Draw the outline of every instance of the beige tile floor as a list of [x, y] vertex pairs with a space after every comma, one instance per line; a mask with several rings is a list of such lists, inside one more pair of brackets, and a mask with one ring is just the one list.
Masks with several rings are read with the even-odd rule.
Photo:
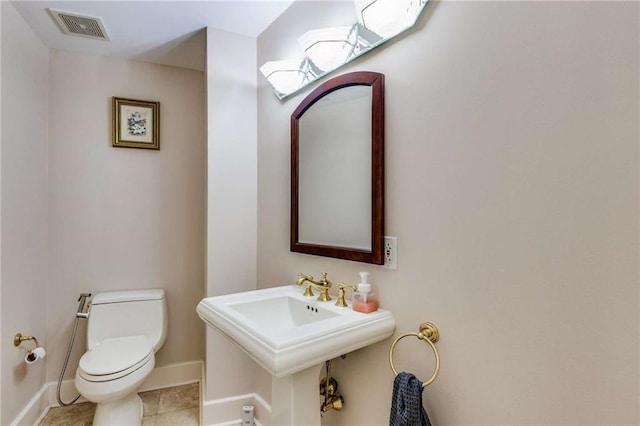
[[[186, 385], [139, 393], [143, 402], [144, 408], [143, 426], [197, 426], [199, 422], [199, 383], [195, 383]], [[57, 407], [51, 408], [39, 426], [91, 426], [95, 410], [95, 403], [85, 402], [65, 407]]]

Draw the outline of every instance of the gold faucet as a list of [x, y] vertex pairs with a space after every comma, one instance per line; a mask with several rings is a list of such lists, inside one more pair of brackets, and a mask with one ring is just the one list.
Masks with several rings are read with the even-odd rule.
[[335, 304], [336, 306], [343, 307], [348, 307], [348, 305], [345, 299], [345, 292], [346, 294], [345, 288], [355, 292], [358, 288], [354, 285], [347, 285], [343, 283], [338, 283], [338, 298]]
[[302, 295], [310, 297], [314, 296], [312, 289], [312, 287], [316, 287], [320, 290], [320, 294], [316, 300], [323, 301], [328, 301], [332, 300], [328, 292], [332, 285], [332, 282], [327, 279], [327, 273], [323, 271], [322, 275], [322, 279], [318, 282], [314, 281], [312, 276], [308, 276], [301, 273], [298, 274], [298, 278], [296, 281], [296, 285], [302, 285], [307, 284], [307, 287]]
[[[314, 280], [312, 276], [307, 276], [301, 273], [298, 274], [298, 278], [296, 281], [296, 285], [302, 285], [309, 281], [310, 281]], [[303, 295], [309, 297], [313, 297], [314, 295], [311, 284], [308, 284], [307, 287], [304, 292]]]

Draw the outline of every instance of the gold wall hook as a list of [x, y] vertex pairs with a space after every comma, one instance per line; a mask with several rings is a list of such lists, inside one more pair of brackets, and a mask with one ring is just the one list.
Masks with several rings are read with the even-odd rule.
[[35, 347], [40, 347], [38, 340], [33, 336], [25, 336], [20, 333], [17, 333], [14, 337], [13, 342], [14, 346], [18, 347], [20, 344], [26, 341], [34, 341]]

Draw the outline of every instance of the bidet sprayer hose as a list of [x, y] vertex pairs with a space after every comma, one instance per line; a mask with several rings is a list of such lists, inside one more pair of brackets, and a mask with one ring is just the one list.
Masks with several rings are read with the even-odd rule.
[[71, 337], [65, 359], [59, 378], [57, 388], [57, 393], [56, 395], [58, 403], [62, 406], [66, 406], [70, 405], [74, 403], [80, 398], [80, 394], [70, 402], [66, 403], [62, 401], [61, 396], [61, 387], [63, 379], [68, 363], [71, 353], [74, 341], [76, 336], [79, 318], [88, 318], [88, 313], [83, 312], [86, 301], [86, 298], [92, 295], [89, 293], [81, 293], [78, 301], [80, 302], [77, 313], [75, 318]]

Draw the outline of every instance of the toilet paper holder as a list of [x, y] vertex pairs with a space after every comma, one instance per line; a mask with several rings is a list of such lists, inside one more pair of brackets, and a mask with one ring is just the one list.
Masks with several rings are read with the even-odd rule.
[[[34, 341], [35, 347], [34, 349], [40, 347], [39, 343], [36, 337], [32, 336], [25, 336], [20, 333], [17, 333], [14, 337], [13, 343], [16, 347], [20, 345], [22, 343], [26, 341]], [[29, 352], [31, 351], [30, 349]]]
[[40, 360], [46, 356], [46, 352], [44, 348], [40, 346], [38, 341], [36, 337], [32, 336], [25, 336], [18, 332], [14, 337], [14, 346], [18, 347], [22, 342], [29, 341], [33, 341], [35, 346], [34, 349], [28, 349], [24, 361], [28, 364], [32, 364]]

